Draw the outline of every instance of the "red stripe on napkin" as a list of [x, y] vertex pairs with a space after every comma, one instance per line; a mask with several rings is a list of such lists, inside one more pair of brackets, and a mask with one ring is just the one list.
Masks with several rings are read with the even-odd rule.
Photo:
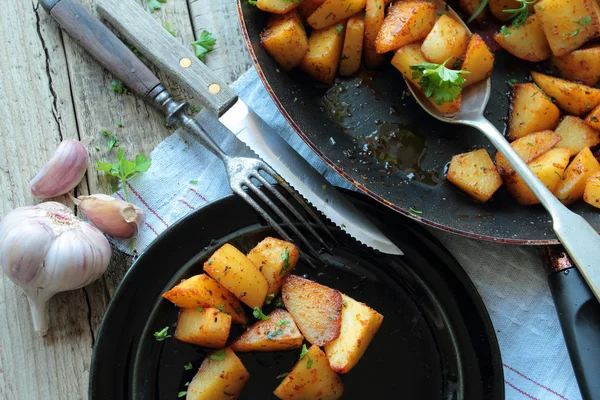
[[538, 382], [530, 378], [523, 373], [506, 364], [503, 364], [506, 368], [516, 373], [524, 378], [529, 381], [544, 389], [553, 394], [564, 400], [568, 400], [566, 397], [549, 388]]
[[169, 226], [164, 220], [163, 218], [158, 215], [158, 214], [140, 195], [128, 182], [127, 184], [130, 189], [146, 207], [151, 213], [152, 213], [167, 227]]
[[506, 385], [507, 384], [520, 393], [529, 398], [533, 400], [541, 400], [529, 394], [511, 383], [505, 380]]

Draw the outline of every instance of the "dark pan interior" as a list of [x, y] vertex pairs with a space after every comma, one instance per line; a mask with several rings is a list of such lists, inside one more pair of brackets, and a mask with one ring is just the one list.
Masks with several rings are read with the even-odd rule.
[[[240, 19], [249, 49], [262, 80], [277, 105], [303, 140], [339, 173], [367, 194], [399, 212], [433, 227], [475, 238], [509, 243], [538, 244], [557, 243], [550, 217], [541, 206], [521, 207], [502, 189], [486, 204], [477, 203], [443, 178], [446, 167], [453, 155], [479, 148], [485, 148], [493, 156], [496, 151], [485, 137], [473, 128], [441, 123], [426, 114], [411, 97], [399, 72], [387, 63], [381, 70], [370, 72], [363, 70], [357, 76], [349, 78], [337, 78], [333, 86], [317, 83], [298, 69], [288, 73], [282, 71], [260, 44], [259, 35], [264, 29], [268, 15], [243, 0], [239, 0]], [[528, 71], [539, 66], [518, 60], [502, 50], [495, 50], [496, 62], [492, 82], [493, 92], [485, 114], [500, 131], [504, 131], [508, 107], [509, 81], [525, 82], [529, 77]], [[600, 231], [600, 212], [581, 201], [570, 207], [590, 222], [596, 229]], [[488, 38], [495, 28], [489, 26], [481, 36]], [[392, 151], [380, 152], [381, 147]]]

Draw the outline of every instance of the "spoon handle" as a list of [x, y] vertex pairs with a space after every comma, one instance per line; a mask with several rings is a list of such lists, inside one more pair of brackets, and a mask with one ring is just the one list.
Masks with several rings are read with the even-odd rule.
[[600, 236], [592, 226], [581, 216], [572, 212], [559, 201], [537, 177], [515, 151], [493, 124], [483, 117], [474, 121], [470, 121], [470, 125], [480, 130], [505, 157], [514, 169], [550, 214], [553, 220], [553, 228], [557, 236], [575, 263], [596, 298], [600, 301]]

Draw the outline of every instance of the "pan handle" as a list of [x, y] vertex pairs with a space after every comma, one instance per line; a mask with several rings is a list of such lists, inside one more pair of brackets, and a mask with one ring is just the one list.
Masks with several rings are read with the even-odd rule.
[[600, 304], [563, 247], [559, 246], [546, 246], [539, 249], [548, 274], [548, 282], [554, 301], [562, 331], [582, 397], [586, 400], [600, 399]]
[[225, 113], [237, 100], [236, 94], [186, 47], [169, 33], [145, 10], [133, 0], [96, 0], [96, 6], [99, 13], [127, 38], [128, 42], [132, 44], [141, 52], [155, 65], [192, 91], [206, 107], [219, 117]]

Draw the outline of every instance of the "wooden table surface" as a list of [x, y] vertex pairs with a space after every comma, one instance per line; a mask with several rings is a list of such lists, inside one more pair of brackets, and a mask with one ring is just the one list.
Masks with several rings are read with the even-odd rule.
[[[75, 190], [75, 195], [94, 193], [111, 193], [111, 184], [92, 168], [97, 160], [108, 161], [115, 157], [106, 151], [106, 138], [99, 133], [103, 130], [116, 131], [122, 146], [130, 155], [142, 152], [149, 154], [155, 146], [170, 134], [158, 112], [134, 96], [115, 93], [111, 87], [112, 76], [93, 60], [58, 27], [36, 1], [4, 1], [0, 18], [0, 95], [3, 101], [0, 111], [0, 218], [14, 208], [39, 202], [30, 193], [28, 182], [43, 165], [63, 139], [72, 138], [88, 142], [90, 164], [85, 178]], [[50, 302], [50, 331], [45, 338], [38, 337], [34, 331], [26, 297], [7, 277], [0, 273], [0, 399], [86, 399], [92, 350], [99, 325], [116, 286], [132, 262], [130, 257], [113, 248], [112, 261], [106, 273], [99, 280], [85, 288], [56, 295]], [[168, 0], [153, 16], [162, 23], [170, 23], [182, 43], [189, 44], [203, 29], [214, 33], [217, 38], [217, 47], [207, 57], [206, 63], [226, 81], [231, 83], [251, 65], [238, 25], [235, 0]], [[176, 97], [193, 101], [179, 86], [158, 73], [159, 77]], [[88, 10], [93, 11], [93, 0], [78, 0]], [[137, 0], [146, 7], [147, 0]], [[125, 127], [116, 127], [119, 120]]]

